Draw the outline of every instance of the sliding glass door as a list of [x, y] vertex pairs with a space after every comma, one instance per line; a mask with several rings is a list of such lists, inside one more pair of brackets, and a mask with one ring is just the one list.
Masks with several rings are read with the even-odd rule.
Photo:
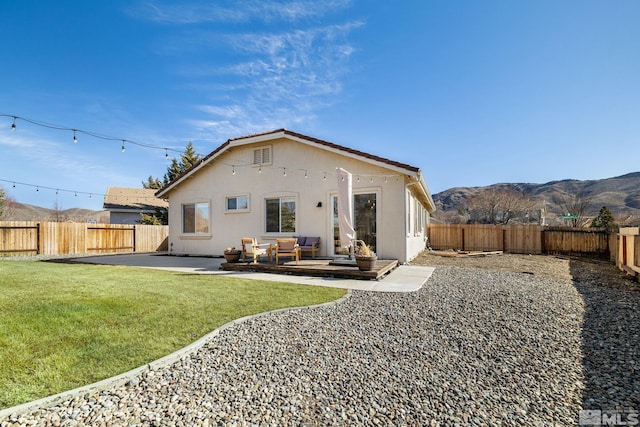
[[[356, 239], [362, 240], [370, 246], [375, 253], [377, 246], [377, 193], [361, 193], [353, 195], [354, 219], [354, 227], [356, 234]], [[348, 255], [348, 248], [344, 248], [340, 247], [338, 216], [337, 195], [332, 197], [333, 229], [333, 255]]]

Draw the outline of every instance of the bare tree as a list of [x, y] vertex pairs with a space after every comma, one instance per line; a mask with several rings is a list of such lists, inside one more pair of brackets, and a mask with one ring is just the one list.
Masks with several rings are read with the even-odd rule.
[[581, 194], [576, 195], [568, 195], [561, 198], [560, 205], [563, 210], [563, 214], [561, 217], [565, 224], [571, 227], [587, 227], [589, 220], [586, 216], [586, 212], [591, 202], [591, 198]]
[[52, 207], [52, 211], [49, 217], [51, 221], [56, 222], [65, 222], [71, 220], [68, 216], [63, 214], [63, 211], [61, 203], [60, 204], [57, 198], [56, 199]]
[[471, 222], [506, 225], [519, 218], [522, 219], [527, 217], [526, 213], [534, 209], [534, 203], [532, 202], [520, 192], [508, 187], [503, 187], [493, 186], [482, 190], [469, 200], [469, 210], [471, 214]]
[[15, 200], [5, 191], [3, 187], [0, 186], [0, 220], [11, 220], [12, 216], [15, 212]]

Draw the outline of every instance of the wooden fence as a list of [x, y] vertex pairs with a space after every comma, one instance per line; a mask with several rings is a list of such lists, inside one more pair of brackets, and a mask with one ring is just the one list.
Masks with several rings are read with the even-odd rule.
[[133, 252], [150, 252], [167, 250], [168, 232], [168, 226], [138, 225], [100, 224], [45, 222], [6, 221], [0, 221], [0, 256], [15, 255], [52, 255]]
[[617, 249], [616, 254], [615, 262], [618, 267], [629, 274], [639, 277], [640, 273], [640, 227], [626, 227], [620, 229], [617, 235], [617, 241], [615, 247]]
[[570, 228], [554, 228], [539, 226], [511, 226], [464, 224], [429, 224], [428, 228], [429, 246], [435, 250], [490, 251], [502, 251], [506, 253], [533, 254], [555, 254], [596, 257], [610, 259], [610, 237], [608, 232], [596, 229]]

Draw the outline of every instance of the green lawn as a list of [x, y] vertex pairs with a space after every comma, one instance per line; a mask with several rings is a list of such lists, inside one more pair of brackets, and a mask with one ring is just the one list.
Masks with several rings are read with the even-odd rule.
[[127, 371], [168, 354], [194, 341], [233, 319], [278, 308], [308, 305], [334, 300], [344, 295], [345, 290], [283, 283], [237, 279], [221, 276], [188, 274], [127, 267], [52, 263], [33, 261], [0, 261], [0, 408], [16, 405], [87, 384]]

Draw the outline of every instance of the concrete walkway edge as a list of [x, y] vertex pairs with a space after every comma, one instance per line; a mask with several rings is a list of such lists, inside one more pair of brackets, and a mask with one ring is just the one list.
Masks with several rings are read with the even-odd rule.
[[352, 295], [352, 291], [347, 289], [347, 294], [336, 300], [314, 305], [276, 309], [248, 316], [233, 320], [223, 325], [196, 341], [166, 356], [124, 373], [81, 387], [56, 394], [30, 402], [0, 410], [0, 418], [8, 417], [12, 415], [18, 415], [28, 412], [53, 406], [62, 402], [68, 401], [80, 396], [95, 394], [110, 388], [123, 385], [146, 372], [161, 369], [183, 359], [199, 350], [225, 330], [233, 326], [252, 319], [280, 312], [296, 311], [340, 304]]

